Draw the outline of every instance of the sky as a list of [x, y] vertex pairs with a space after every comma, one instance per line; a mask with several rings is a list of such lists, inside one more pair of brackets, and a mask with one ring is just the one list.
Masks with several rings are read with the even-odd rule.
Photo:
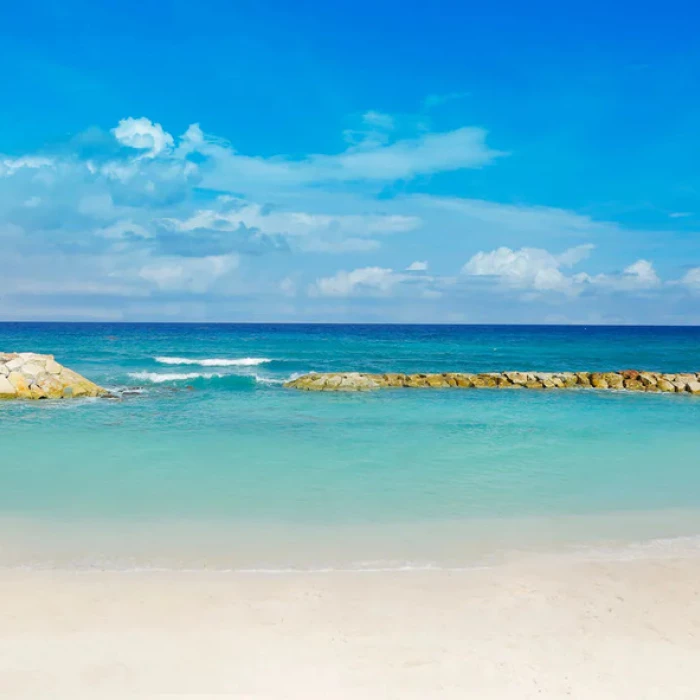
[[691, 3], [592, 3], [357, 0], [353, 2], [174, 0], [37, 1], [3, 7], [0, 34], [0, 320], [661, 324], [700, 324], [700, 44], [697, 40], [700, 10]]

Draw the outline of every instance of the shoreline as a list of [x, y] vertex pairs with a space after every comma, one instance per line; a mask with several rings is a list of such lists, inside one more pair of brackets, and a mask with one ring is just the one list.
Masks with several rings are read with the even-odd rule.
[[134, 572], [0, 571], [0, 692], [13, 696], [90, 697], [107, 694], [158, 698], [170, 693], [193, 698], [219, 693], [232, 698], [366, 699], [479, 697], [506, 700], [588, 698], [695, 700], [700, 694], [700, 672], [696, 662], [700, 649], [700, 557], [685, 559], [572, 563], [565, 567], [547, 561], [500, 565], [493, 568], [461, 572], [246, 574], [219, 572]]
[[14, 570], [59, 571], [217, 571], [225, 573], [283, 573], [346, 572], [462, 571], [534, 561], [588, 562], [700, 557], [700, 509], [673, 509], [543, 517], [483, 518], [372, 523], [300, 523], [241, 520], [113, 520], [77, 519], [71, 522], [49, 518], [0, 518], [0, 571]]

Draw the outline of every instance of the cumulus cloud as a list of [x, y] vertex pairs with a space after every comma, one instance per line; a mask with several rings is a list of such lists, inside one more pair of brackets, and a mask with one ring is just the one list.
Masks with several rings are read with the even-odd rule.
[[526, 248], [515, 250], [504, 247], [488, 252], [478, 252], [462, 268], [463, 274], [475, 277], [489, 277], [507, 287], [538, 292], [557, 292], [576, 296], [587, 290], [640, 292], [657, 288], [663, 284], [652, 263], [648, 260], [640, 259], [626, 267], [621, 273], [592, 275], [585, 272], [566, 274], [561, 268], [571, 268], [587, 258], [595, 246], [586, 243], [555, 255], [544, 249]]
[[161, 125], [143, 117], [136, 119], [131, 117], [120, 120], [118, 126], [111, 130], [113, 135], [120, 144], [131, 148], [145, 151], [144, 156], [153, 158], [170, 148], [174, 145], [173, 137], [163, 129]]
[[[607, 293], [609, 302], [632, 296], [651, 298], [673, 284], [674, 293], [693, 302], [700, 285], [700, 268], [694, 268], [673, 283], [661, 280], [651, 261], [641, 259], [615, 273], [577, 272], [593, 247], [580, 241], [615, 241], [627, 251], [640, 233], [564, 209], [412, 194], [393, 194], [404, 189], [385, 185], [433, 173], [486, 166], [505, 154], [488, 146], [485, 130], [468, 126], [449, 131], [407, 130], [403, 119], [372, 110], [363, 115], [350, 143], [338, 153], [263, 157], [241, 154], [231, 143], [206, 133], [194, 123], [177, 139], [147, 117], [122, 119], [111, 131], [96, 130], [48, 152], [0, 156], [0, 243], [4, 251], [2, 293], [14, 308], [48, 309], [53, 302], [93, 317], [96, 309], [123, 308], [127, 298], [183, 304], [193, 294], [205, 305], [218, 299], [222, 310], [229, 295], [261, 294], [261, 299], [287, 298], [286, 303], [316, 305], [303, 295], [332, 298], [375, 297], [377, 306], [405, 296], [422, 303], [442, 299], [445, 305], [456, 304], [477, 287], [482, 297], [486, 279], [503, 289], [517, 289], [519, 301], [546, 295], [574, 305], [598, 293]], [[441, 255], [440, 268], [449, 263], [452, 246], [479, 250], [456, 277], [428, 276], [428, 262], [419, 258], [405, 268], [386, 265], [385, 259], [405, 259], [407, 249], [417, 256]], [[330, 252], [347, 256], [346, 270], [318, 272]], [[554, 239], [571, 241], [563, 252], [550, 253]], [[415, 304], [404, 304], [398, 317], [406, 321]], [[507, 242], [511, 247], [494, 248], [493, 241]], [[398, 241], [405, 233], [410, 245], [404, 248]]]
[[646, 287], [651, 287], [658, 286], [661, 282], [656, 272], [652, 263], [643, 259], [641, 259], [624, 269], [623, 277], [627, 277], [632, 280], [635, 285], [640, 285]]
[[411, 296], [427, 299], [435, 299], [441, 297], [443, 293], [439, 287], [449, 286], [454, 281], [450, 278], [438, 278], [420, 273], [427, 269], [427, 264], [419, 263], [419, 267], [413, 269], [410, 273], [397, 271], [393, 269], [375, 266], [359, 268], [349, 271], [342, 270], [331, 276], [317, 279], [308, 289], [309, 296], [316, 297], [390, 296], [395, 295]]
[[555, 291], [576, 294], [578, 277], [565, 275], [560, 269], [571, 267], [587, 257], [592, 249], [593, 245], [587, 244], [568, 249], [560, 254], [553, 254], [543, 249], [525, 248], [514, 250], [504, 247], [488, 252], [478, 252], [462, 268], [463, 273], [470, 276], [494, 278], [508, 286], [539, 291]]
[[681, 278], [680, 283], [685, 286], [694, 290], [700, 290], [700, 267], [694, 267], [687, 271], [683, 277]]
[[347, 297], [362, 293], [373, 295], [378, 294], [387, 294], [392, 288], [403, 280], [404, 276], [389, 268], [373, 267], [366, 267], [348, 271], [340, 271], [331, 277], [319, 278], [309, 289], [310, 296], [335, 297]]

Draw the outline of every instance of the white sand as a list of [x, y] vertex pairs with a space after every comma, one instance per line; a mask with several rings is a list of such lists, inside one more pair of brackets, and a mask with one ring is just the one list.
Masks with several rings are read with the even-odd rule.
[[335, 699], [534, 698], [697, 700], [700, 696], [700, 560], [686, 559], [621, 562], [535, 561], [464, 572], [289, 574], [276, 575], [202, 572], [129, 573], [7, 570], [0, 573], [0, 691], [11, 697], [51, 698], [102, 697], [200, 697]]

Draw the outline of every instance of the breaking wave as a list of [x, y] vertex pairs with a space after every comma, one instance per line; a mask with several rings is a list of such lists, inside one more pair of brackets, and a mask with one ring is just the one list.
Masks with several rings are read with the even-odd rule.
[[207, 367], [252, 366], [256, 366], [271, 362], [272, 360], [268, 358], [249, 357], [237, 358], [208, 358], [202, 359], [178, 357], [166, 357], [160, 356], [154, 358], [158, 363], [168, 365], [193, 365]]
[[146, 372], [129, 373], [130, 377], [137, 380], [157, 383], [192, 380], [197, 379], [209, 379], [222, 377], [227, 375], [219, 373], [200, 373], [196, 372], [184, 373], [164, 373]]
[[288, 379], [263, 376], [256, 373], [244, 374], [219, 373], [215, 372], [161, 372], [153, 372], [142, 371], [128, 374], [130, 378], [138, 381], [158, 384], [169, 382], [175, 382], [199, 380], [220, 379], [232, 380], [237, 383], [255, 383], [265, 385], [281, 385]]

